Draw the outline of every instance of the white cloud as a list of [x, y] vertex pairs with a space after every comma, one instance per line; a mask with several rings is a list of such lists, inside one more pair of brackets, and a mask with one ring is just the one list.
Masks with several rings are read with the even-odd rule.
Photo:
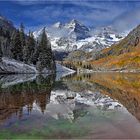
[[[46, 22], [53, 19], [63, 20], [65, 18], [72, 19], [74, 18], [82, 21], [82, 22], [91, 24], [92, 21], [94, 25], [97, 22], [103, 22], [103, 23], [107, 21], [112, 20], [117, 17], [123, 12], [124, 12], [124, 8], [120, 7], [119, 10], [116, 6], [112, 7], [112, 4], [107, 6], [106, 7], [104, 3], [92, 3], [92, 4], [88, 2], [81, 2], [79, 5], [77, 1], [74, 1], [70, 3], [73, 4], [76, 6], [78, 6], [77, 8], [75, 7], [64, 8], [60, 6], [56, 7], [57, 6], [50, 4], [52, 5], [47, 5], [43, 8], [39, 9], [40, 8], [31, 11], [31, 10], [24, 11], [24, 15], [28, 16], [29, 17], [33, 18], [36, 20], [42, 20], [45, 22], [46, 20]], [[65, 6], [64, 4], [63, 6]]]
[[46, 3], [46, 0], [8, 0], [18, 4], [23, 5], [35, 5], [40, 3], [41, 4], [42, 2], [42, 5], [45, 1]]
[[[79, 20], [84, 23], [84, 24], [97, 26], [98, 25], [113, 24], [113, 27], [117, 28], [119, 30], [125, 29], [132, 28], [138, 24], [140, 23], [140, 2], [133, 2], [129, 2], [129, 0], [118, 0], [114, 2], [111, 0], [104, 1], [100, 0], [98, 2], [93, 0], [58, 0], [60, 1], [54, 0], [16, 0], [18, 1], [10, 0], [12, 1], [25, 6], [28, 5], [36, 7], [36, 8], [25, 10], [21, 14], [25, 16], [36, 22], [37, 21], [45, 25], [49, 23], [56, 22], [59, 20], [63, 22], [64, 21], [69, 20], [74, 18]], [[42, 4], [42, 8], [38, 7], [38, 4]], [[68, 4], [72, 5], [68, 7], [67, 6]], [[38, 25], [41, 26], [43, 25]]]
[[126, 30], [130, 30], [139, 24], [140, 24], [140, 9], [138, 8], [136, 9], [134, 9], [130, 11], [128, 11], [124, 13], [119, 17], [115, 19], [112, 25], [112, 26], [120, 31]]

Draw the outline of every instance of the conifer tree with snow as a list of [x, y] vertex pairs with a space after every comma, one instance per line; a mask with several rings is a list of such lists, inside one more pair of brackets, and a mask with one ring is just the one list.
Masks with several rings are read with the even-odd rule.
[[37, 64], [39, 55], [39, 46], [37, 42], [36, 43], [36, 47], [35, 47], [32, 59], [32, 62], [35, 66]]
[[21, 43], [22, 45], [20, 38], [20, 34], [19, 30], [18, 30], [14, 32], [12, 36], [11, 41], [12, 48], [11, 51], [13, 60], [14, 59], [22, 61], [23, 59], [23, 49]]
[[47, 38], [45, 30], [45, 29], [44, 27], [43, 31], [39, 45], [38, 50], [39, 48], [38, 53], [39, 51], [38, 58], [37, 66], [36, 66], [38, 71], [41, 72], [45, 72], [47, 70], [51, 70], [55, 71], [55, 63], [53, 54], [51, 49], [51, 45], [48, 39]]
[[24, 49], [25, 43], [25, 38], [24, 27], [23, 23], [21, 23], [19, 31], [20, 33], [20, 37], [21, 45]]
[[26, 44], [23, 51], [23, 58], [24, 62], [29, 64], [32, 63], [33, 63], [33, 57], [35, 49], [35, 47], [36, 43], [32, 32], [29, 31], [29, 35], [27, 39]]

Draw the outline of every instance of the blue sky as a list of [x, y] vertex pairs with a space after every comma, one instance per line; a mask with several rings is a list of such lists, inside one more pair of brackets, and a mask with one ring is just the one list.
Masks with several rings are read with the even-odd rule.
[[34, 1], [26, 0], [9, 0], [5, 1], [0, 1], [0, 13], [12, 21], [13, 21], [16, 26], [17, 26], [22, 22], [24, 23], [28, 30], [29, 29], [35, 29], [40, 27], [43, 26], [52, 24], [58, 21], [63, 22], [63, 23], [68, 22], [72, 19], [76, 19], [88, 26], [95, 26], [93, 27], [100, 26], [111, 25], [118, 29], [119, 30], [125, 30], [131, 28], [132, 28], [137, 25], [140, 24], [140, 1], [132, 0], [126, 1], [128, 0], [104, 0], [106, 1], [100, 0], [97, 1], [93, 0], [40, 0], [32, 0]]

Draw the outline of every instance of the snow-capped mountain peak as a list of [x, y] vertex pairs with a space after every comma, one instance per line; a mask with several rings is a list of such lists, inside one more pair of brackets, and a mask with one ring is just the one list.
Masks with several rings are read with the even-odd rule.
[[60, 22], [56, 22], [56, 23], [52, 25], [52, 27], [57, 28], [62, 28], [63, 26], [64, 25]]
[[[46, 27], [46, 31], [50, 40], [52, 45], [52, 49], [58, 51], [67, 51], [82, 50], [90, 52], [91, 51], [100, 51], [100, 50], [110, 46], [114, 43], [118, 42], [118, 41], [124, 37], [124, 35], [122, 35], [116, 32], [115, 30], [108, 26], [106, 27], [102, 27], [98, 28], [90, 29], [83, 24], [77, 20], [73, 19], [68, 23], [64, 24], [60, 22], [58, 22], [49, 27], [50, 28]], [[37, 38], [41, 34], [42, 30], [41, 28], [41, 30], [34, 32], [35, 37]]]
[[88, 27], [87, 27], [83, 24], [77, 20], [74, 19], [72, 20], [68, 23], [66, 23], [64, 27], [67, 29], [69, 29], [69, 37], [73, 40], [79, 40], [84, 39], [88, 37], [90, 37], [90, 32], [89, 34], [90, 31]]
[[76, 27], [77, 25], [82, 26], [84, 25], [78, 21], [74, 19], [73, 18], [70, 22], [65, 24], [65, 27], [71, 29], [77, 28]]
[[82, 30], [85, 31], [89, 32], [89, 28], [87, 27], [79, 21], [75, 19], [72, 20], [68, 23], [65, 24], [65, 28], [72, 29], [76, 32], [77, 30], [77, 32]]
[[[48, 28], [46, 27], [47, 30], [51, 37], [55, 37], [59, 35], [59, 37], [64, 37], [68, 39], [69, 40], [76, 40], [74, 41], [84, 39], [88, 37], [90, 37], [90, 32], [89, 28], [84, 25], [78, 21], [74, 19], [69, 22], [70, 23], [63, 24], [60, 22], [58, 22], [54, 24]], [[37, 38], [41, 32], [42, 30], [41, 28], [39, 31], [35, 31], [34, 34], [35, 37]], [[62, 34], [64, 35], [61, 35]]]

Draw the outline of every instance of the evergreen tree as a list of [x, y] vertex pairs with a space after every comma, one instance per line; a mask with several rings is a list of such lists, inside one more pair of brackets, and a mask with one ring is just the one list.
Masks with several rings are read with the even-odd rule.
[[20, 28], [19, 32], [20, 30], [20, 36], [21, 46], [24, 47], [25, 45], [25, 35], [24, 30], [24, 26], [21, 22]]
[[22, 61], [23, 59], [23, 53], [21, 43], [20, 37], [20, 33], [18, 29], [17, 31], [14, 32], [12, 36], [12, 40], [11, 38], [12, 42], [11, 43], [12, 47], [11, 51], [12, 55], [12, 59], [13, 57], [14, 59]]
[[36, 65], [38, 61], [39, 53], [40, 53], [39, 50], [39, 46], [40, 45], [36, 44], [33, 56], [32, 61], [33, 64]]
[[35, 42], [34, 38], [33, 33], [32, 34], [29, 30], [29, 35], [26, 42], [26, 46], [24, 48], [24, 52], [23, 50], [24, 54], [24, 58], [23, 56], [24, 62], [30, 64], [28, 63], [33, 63], [33, 57], [35, 49]]
[[34, 63], [33, 62], [33, 58], [35, 50], [36, 45], [36, 41], [35, 41], [33, 33], [31, 31], [29, 39], [30, 53], [30, 62]]
[[2, 46], [0, 41], [0, 63], [2, 60], [2, 54], [3, 56], [2, 50]]
[[55, 72], [55, 66], [54, 57], [51, 49], [51, 45], [47, 38], [45, 31], [45, 29], [44, 27], [43, 32], [41, 38], [41, 40], [39, 44], [39, 48], [38, 52], [39, 50], [39, 55], [37, 64], [37, 68], [39, 72], [41, 72], [46, 68], [48, 70], [54, 70]]

